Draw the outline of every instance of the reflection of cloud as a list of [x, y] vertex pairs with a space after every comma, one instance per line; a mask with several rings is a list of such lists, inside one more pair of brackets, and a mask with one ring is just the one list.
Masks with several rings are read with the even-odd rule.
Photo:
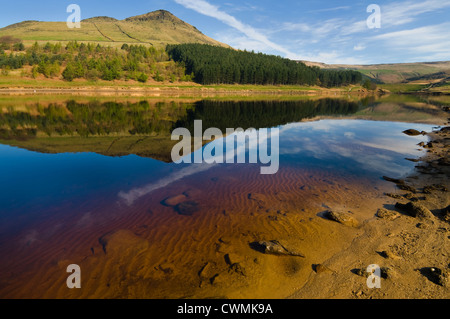
[[365, 170], [369, 171], [403, 175], [410, 171], [411, 167], [408, 162], [402, 163], [404, 156], [418, 156], [415, 144], [420, 138], [414, 140], [400, 133], [404, 129], [402, 124], [357, 120], [323, 120], [318, 122], [300, 123], [291, 124], [282, 128], [283, 135], [282, 142], [282, 154], [293, 154], [298, 151], [297, 155], [311, 158], [333, 162], [338, 166], [340, 161], [351, 163], [356, 163]]
[[36, 230], [32, 230], [23, 237], [23, 244], [27, 245], [31, 245], [32, 244], [36, 241], [38, 240], [38, 235], [39, 235], [37, 231]]
[[358, 143], [361, 145], [376, 149], [384, 150], [393, 152], [404, 155], [409, 155], [413, 156], [417, 154], [417, 152], [411, 149], [411, 145], [402, 143], [395, 139], [384, 138], [371, 142], [367, 142], [359, 141]]
[[148, 184], [142, 187], [133, 189], [128, 192], [124, 192], [122, 191], [118, 194], [119, 198], [123, 200], [126, 204], [130, 206], [138, 199], [158, 189], [163, 188], [181, 179], [195, 174], [201, 172], [208, 170], [217, 164], [192, 164], [192, 165], [173, 173], [162, 179], [154, 183]]
[[[206, 145], [192, 154], [187, 155], [180, 160], [189, 160], [196, 157], [196, 153], [200, 153], [203, 163], [192, 164], [167, 176], [156, 182], [148, 184], [142, 187], [133, 189], [128, 192], [121, 191], [118, 195], [120, 199], [130, 206], [138, 199], [154, 191], [165, 187], [183, 178], [202, 172], [206, 171], [216, 166], [220, 163], [236, 162], [236, 158], [248, 151], [254, 151], [257, 156], [257, 148], [261, 152], [261, 145], [267, 144], [275, 138], [279, 140], [279, 131], [276, 129], [265, 130], [254, 130], [255, 134], [248, 134], [248, 143], [238, 145], [228, 152], [218, 155], [213, 155], [203, 150], [214, 144], [218, 147], [223, 147], [226, 143], [227, 138], [233, 139], [246, 136], [246, 132], [238, 131], [226, 137], [218, 139]], [[272, 150], [270, 158], [270, 165], [278, 164], [278, 155], [277, 150]], [[247, 132], [252, 132], [252, 130], [248, 130]]]
[[344, 136], [351, 139], [355, 137], [355, 133], [353, 132], [346, 132], [345, 131]]
[[89, 212], [84, 214], [83, 215], [78, 221], [76, 225], [80, 228], [85, 228], [91, 226], [92, 226], [94, 219], [93, 221], [92, 214]]

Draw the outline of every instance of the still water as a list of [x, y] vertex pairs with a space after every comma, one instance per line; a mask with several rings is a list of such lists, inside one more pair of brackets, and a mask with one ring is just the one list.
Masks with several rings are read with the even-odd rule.
[[[377, 119], [377, 102], [364, 100], [354, 101], [327, 99], [280, 101], [198, 101], [194, 102], [94, 101], [68, 101], [19, 105], [0, 104], [0, 242], [0, 297], [44, 297], [66, 296], [52, 281], [61, 263], [81, 263], [92, 254], [96, 258], [99, 241], [105, 234], [124, 229], [129, 230], [159, 247], [147, 249], [158, 254], [158, 260], [146, 261], [158, 270], [160, 259], [181, 271], [185, 267], [192, 268], [195, 263], [183, 264], [189, 257], [172, 256], [182, 241], [188, 246], [191, 239], [201, 241], [202, 228], [179, 219], [194, 216], [208, 222], [204, 236], [209, 238], [213, 231], [207, 227], [220, 228], [223, 222], [218, 213], [235, 215], [233, 229], [241, 227], [239, 215], [247, 214], [250, 203], [242, 202], [256, 192], [268, 196], [285, 196], [286, 208], [298, 190], [313, 186], [323, 190], [330, 185], [340, 185], [340, 180], [374, 180], [374, 189], [379, 189], [381, 176], [403, 177], [412, 172], [415, 164], [404, 158], [417, 158], [424, 154], [416, 145], [427, 139], [423, 136], [413, 137], [402, 134], [404, 130], [432, 131], [432, 124], [408, 123], [408, 116], [402, 121], [388, 121], [389, 115]], [[202, 120], [204, 128], [279, 128], [279, 170], [275, 175], [263, 176], [258, 174], [261, 164], [175, 164], [170, 161], [170, 152], [175, 142], [170, 139], [171, 131], [182, 126], [192, 130], [194, 120]], [[183, 295], [173, 294], [153, 275], [147, 274], [156, 290], [155, 294], [137, 293], [137, 297], [149, 296], [155, 298]], [[130, 292], [102, 293], [93, 288], [82, 297], [131, 297]], [[306, 195], [303, 209], [323, 204], [321, 194]], [[190, 256], [199, 261], [210, 253], [206, 245]], [[278, 206], [261, 199], [258, 207], [267, 211]], [[135, 264], [133, 254], [127, 262], [128, 250], [124, 250], [122, 263]], [[174, 234], [196, 232], [196, 238], [185, 239]], [[140, 245], [139, 241], [130, 238], [130, 246]], [[128, 235], [121, 234], [119, 241], [127, 242]], [[89, 286], [100, 284], [91, 277]], [[422, 110], [425, 118], [429, 119], [429, 112]], [[30, 289], [29, 282], [41, 288]], [[340, 195], [339, 200], [345, 202], [345, 195]], [[42, 263], [50, 263], [43, 271]], [[373, 120], [366, 117], [372, 113]]]

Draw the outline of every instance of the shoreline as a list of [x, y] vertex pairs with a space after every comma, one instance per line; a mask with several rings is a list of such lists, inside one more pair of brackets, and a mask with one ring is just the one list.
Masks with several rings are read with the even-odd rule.
[[303, 96], [358, 96], [362, 97], [371, 96], [380, 96], [392, 94], [399, 95], [442, 96], [449, 96], [450, 92], [438, 91], [397, 91], [391, 92], [381, 88], [374, 91], [369, 91], [359, 87], [330, 88], [316, 87], [302, 87], [284, 86], [274, 87], [270, 86], [238, 85], [235, 86], [231, 85], [203, 86], [199, 85], [187, 86], [168, 85], [156, 86], [100, 86], [51, 87], [32, 86], [30, 87], [0, 87], [0, 95], [33, 95], [68, 94], [97, 95], [110, 96], [128, 94], [139, 96], [167, 96], [167, 97], [179, 95], [221, 95], [236, 94], [244, 96], [263, 95], [280, 95]]
[[129, 93], [146, 95], [159, 94], [165, 94], [169, 95], [180, 94], [237, 94], [244, 95], [251, 94], [286, 95], [349, 95], [373, 95], [377, 92], [351, 92], [340, 89], [313, 89], [280, 87], [279, 89], [275, 88], [266, 88], [263, 86], [257, 88], [251, 87], [243, 87], [239, 86], [234, 88], [226, 87], [220, 87], [216, 88], [210, 87], [206, 87], [188, 88], [175, 86], [147, 87], [124, 87], [83, 87], [61, 88], [43, 88], [39, 87], [33, 88], [0, 88], [0, 94], [10, 95], [17, 94], [27, 95], [42, 94], [66, 94], [70, 93], [99, 94], [125, 94]]
[[[291, 299], [444, 299], [449, 298], [450, 278], [449, 250], [450, 230], [450, 181], [450, 129], [448, 125], [440, 129], [426, 134], [431, 141], [427, 144], [418, 144], [428, 152], [419, 159], [405, 159], [417, 162], [416, 170], [403, 180], [385, 177], [385, 181], [392, 182], [396, 190], [391, 193], [385, 193], [385, 203], [383, 207], [373, 208], [373, 217], [363, 222], [357, 235], [352, 239], [350, 244], [342, 242], [344, 248], [316, 267], [305, 284], [288, 298]], [[373, 264], [379, 265], [381, 269], [381, 289], [371, 289], [366, 286], [367, 267]], [[343, 232], [350, 231], [344, 227]]]

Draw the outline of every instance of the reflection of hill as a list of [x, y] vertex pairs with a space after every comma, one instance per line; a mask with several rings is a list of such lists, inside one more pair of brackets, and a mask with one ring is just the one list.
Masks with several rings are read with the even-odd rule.
[[133, 154], [165, 161], [170, 161], [170, 152], [175, 142], [171, 141], [170, 134], [175, 122], [180, 118], [185, 116], [190, 104], [172, 102], [166, 103], [159, 102], [150, 104], [147, 100], [134, 103], [100, 102], [95, 101], [84, 103], [70, 101], [62, 104], [50, 104], [46, 106], [36, 104], [22, 108], [5, 107], [0, 114], [0, 142], [6, 144], [44, 153], [85, 152], [93, 152], [110, 156], [121, 156]]
[[98, 102], [78, 103], [73, 100], [63, 104], [50, 104], [45, 107], [39, 104], [28, 106], [26, 111], [9, 108], [0, 114], [0, 137], [4, 139], [27, 138], [43, 135], [50, 136], [80, 136], [84, 137], [109, 135], [113, 134], [130, 135], [170, 134], [174, 122], [185, 114], [187, 105], [180, 103], [155, 103], [151, 105], [146, 101], [141, 101], [137, 103]]

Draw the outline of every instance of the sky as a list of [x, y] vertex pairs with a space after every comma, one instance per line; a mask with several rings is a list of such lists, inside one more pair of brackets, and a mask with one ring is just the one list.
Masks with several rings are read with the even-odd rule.
[[[161, 9], [168, 10], [181, 19], [196, 27], [206, 35], [238, 49], [277, 55], [298, 60], [304, 60], [334, 64], [367, 64], [425, 62], [450, 60], [450, 0], [371, 0], [367, 1], [357, 0], [332, 1], [318, 0], [260, 0], [256, 1], [242, 0], [145, 0], [110, 1], [84, 0], [17, 0], [2, 2], [0, 14], [0, 27], [27, 20], [52, 21], [66, 21], [70, 13], [65, 12], [67, 7], [71, 3], [80, 5], [82, 19], [98, 16], [108, 16], [121, 19]], [[376, 5], [375, 10], [369, 5]]]

